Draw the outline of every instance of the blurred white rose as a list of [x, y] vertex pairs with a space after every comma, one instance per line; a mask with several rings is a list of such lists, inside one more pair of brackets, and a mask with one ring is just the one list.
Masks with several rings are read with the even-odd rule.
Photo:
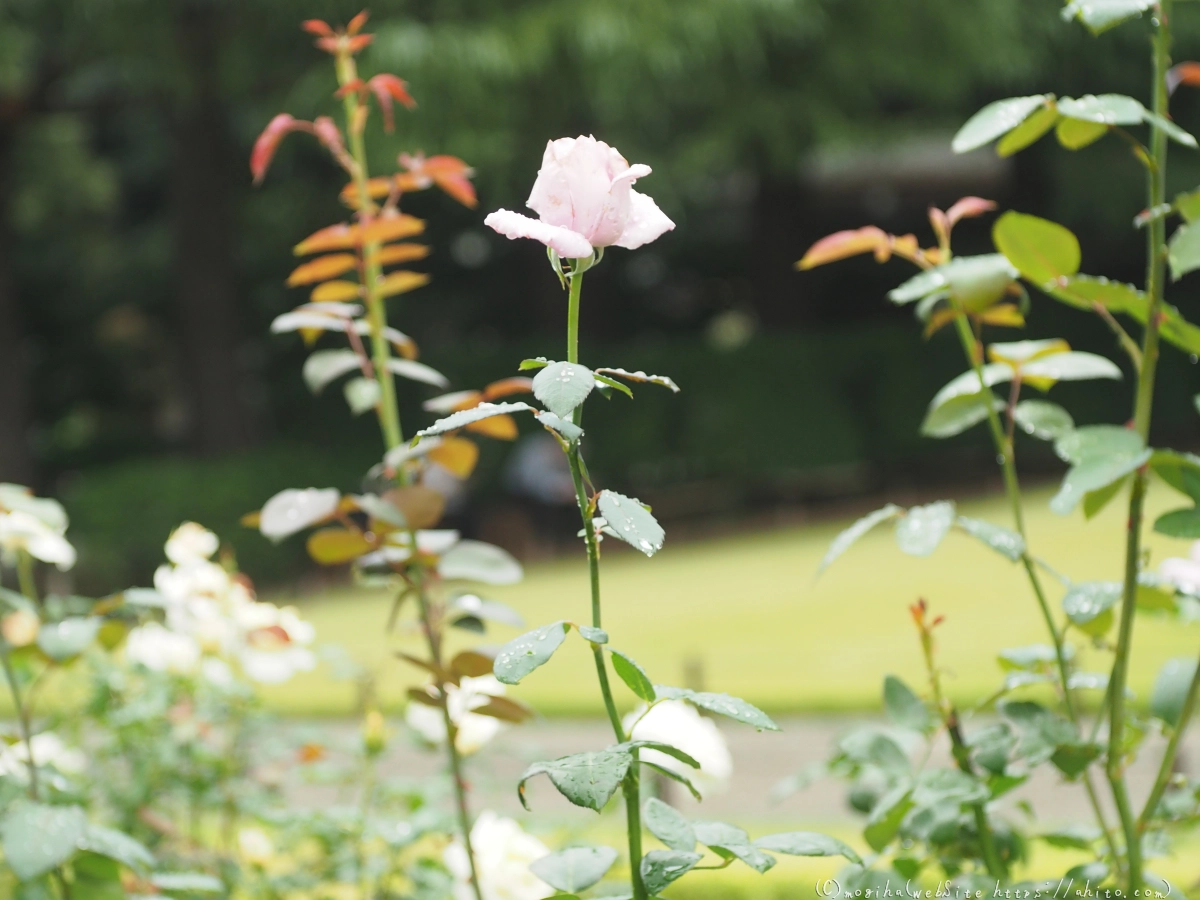
[[[86, 754], [81, 750], [67, 746], [54, 732], [44, 732], [33, 736], [31, 741], [34, 762], [39, 768], [51, 767], [64, 774], [76, 774], [85, 770], [88, 761]], [[21, 741], [11, 745], [0, 744], [0, 777], [10, 777], [23, 782], [28, 778], [29, 751], [25, 742]]]
[[1173, 585], [1180, 591], [1194, 595], [1200, 595], [1200, 541], [1193, 543], [1188, 558], [1170, 558], [1163, 560], [1159, 568], [1159, 573], [1163, 580]]
[[238, 650], [238, 659], [246, 676], [261, 683], [277, 684], [288, 680], [298, 672], [312, 670], [316, 664], [316, 657], [309, 647], [315, 637], [315, 629], [310, 623], [301, 619], [294, 607], [280, 607], [264, 602], [253, 602], [237, 607], [234, 611], [235, 620], [244, 634], [244, 639]]
[[677, 700], [667, 700], [656, 704], [647, 714], [645, 704], [627, 716], [624, 721], [625, 729], [631, 730], [629, 739], [655, 741], [668, 744], [692, 756], [701, 765], [698, 771], [682, 762], [659, 751], [642, 749], [640, 758], [687, 777], [702, 794], [724, 786], [732, 775], [732, 758], [725, 740], [714, 722], [704, 717], [690, 704]]
[[170, 630], [155, 622], [150, 622], [132, 630], [127, 637], [125, 651], [127, 661], [132, 664], [139, 664], [153, 671], [184, 675], [195, 673], [200, 662], [201, 648], [191, 636]]
[[274, 845], [267, 833], [259, 827], [249, 827], [238, 830], [238, 846], [240, 854], [247, 862], [261, 866], [266, 864], [274, 853]]
[[[457, 727], [456, 746], [461, 755], [469, 755], [478, 751], [502, 730], [504, 723], [494, 717], [476, 714], [471, 711], [489, 703], [492, 697], [503, 696], [507, 688], [491, 674], [478, 677], [462, 677], [459, 686], [447, 685], [447, 702], [451, 719]], [[442, 709], [411, 701], [406, 708], [406, 722], [431, 744], [443, 744], [446, 739], [446, 730]], [[436, 687], [430, 685], [425, 689], [435, 700], [438, 696]]]
[[40, 561], [56, 565], [61, 570], [70, 569], [76, 562], [76, 551], [59, 530], [46, 523], [43, 519], [23, 510], [0, 512], [0, 549], [7, 554], [24, 551]]
[[[555, 894], [555, 890], [535, 876], [529, 869], [530, 864], [550, 853], [549, 849], [537, 838], [524, 832], [516, 821], [487, 810], [480, 813], [471, 831], [471, 837], [483, 900], [542, 900]], [[443, 859], [454, 880], [454, 900], [475, 900], [471, 886], [469, 861], [461, 841], [456, 839], [444, 849]]]
[[219, 547], [219, 540], [213, 532], [194, 522], [184, 522], [172, 532], [165, 545], [166, 556], [173, 564], [180, 565], [208, 560], [214, 555]]

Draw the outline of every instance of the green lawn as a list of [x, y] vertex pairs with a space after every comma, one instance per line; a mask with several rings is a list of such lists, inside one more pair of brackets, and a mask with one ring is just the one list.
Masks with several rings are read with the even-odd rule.
[[[831, 539], [854, 517], [841, 520], [696, 542], [671, 542], [652, 560], [627, 552], [610, 552], [604, 563], [605, 626], [615, 647], [634, 656], [658, 683], [682, 683], [687, 667], [702, 666], [705, 688], [737, 694], [774, 712], [876, 710], [882, 676], [892, 672], [915, 682], [922, 679], [918, 649], [906, 606], [921, 596], [948, 619], [939, 631], [941, 659], [951, 694], [962, 703], [985, 696], [999, 682], [995, 654], [1002, 648], [1045, 640], [1042, 623], [1021, 569], [962, 534], [952, 533], [932, 557], [916, 560], [899, 552], [886, 525], [864, 538], [816, 582], [812, 576]], [[341, 645], [358, 659], [385, 662], [380, 692], [387, 703], [400, 703], [405, 688], [421, 679], [418, 671], [390, 658], [388, 647], [418, 648], [415, 634], [388, 640], [383, 630], [389, 601], [382, 593], [344, 589], [303, 601], [303, 612], [315, 622], [320, 640]], [[1122, 563], [1124, 502], [1119, 500], [1094, 521], [1058, 517], [1047, 510], [1048, 491], [1031, 495], [1027, 513], [1032, 548], [1061, 571], [1076, 578], [1119, 578]], [[524, 584], [485, 592], [520, 609], [531, 627], [561, 618], [586, 621], [588, 606], [586, 567], [581, 548], [579, 558], [531, 566]], [[600, 713], [590, 654], [573, 634], [549, 665], [530, 676], [516, 691], [546, 715]], [[1140, 618], [1131, 686], [1144, 698], [1160, 663], [1168, 656], [1196, 654], [1200, 632], [1171, 622]], [[296, 714], [337, 714], [351, 707], [352, 689], [317, 672], [267, 693], [279, 709]], [[963, 513], [1007, 525], [1010, 517], [1001, 497], [962, 504]], [[1164, 557], [1187, 554], [1187, 542], [1149, 537], [1153, 566]], [[1178, 503], [1178, 496], [1161, 486], [1150, 498], [1151, 516]], [[501, 644], [517, 632], [498, 629], [489, 639]], [[1055, 603], [1062, 589], [1045, 579]]]

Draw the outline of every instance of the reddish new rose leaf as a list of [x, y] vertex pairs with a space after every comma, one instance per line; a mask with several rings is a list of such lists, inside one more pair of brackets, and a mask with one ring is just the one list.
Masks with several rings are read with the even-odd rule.
[[357, 226], [360, 230], [359, 239], [363, 244], [384, 243], [409, 237], [419, 234], [424, 231], [425, 221], [406, 214], [392, 214], [378, 217], [364, 226]]
[[353, 36], [359, 33], [368, 20], [369, 16], [369, 11], [364, 9], [352, 18], [348, 24], [346, 30], [347, 34]]
[[[422, 154], [412, 155], [402, 153], [398, 160], [408, 171], [408, 175], [413, 181], [413, 185], [407, 189], [422, 189], [434, 183], [455, 200], [470, 208], [474, 208], [478, 204], [473, 184], [469, 180], [474, 173], [472, 168], [461, 159], [447, 155], [438, 155], [426, 158]], [[405, 176], [401, 175], [396, 177], [399, 183]]]
[[516, 393], [532, 393], [533, 387], [533, 380], [527, 377], [515, 376], [496, 381], [489, 384], [484, 389], [482, 399], [489, 402], [502, 397], [510, 396]]
[[334, 156], [339, 158], [345, 155], [344, 143], [340, 130], [331, 117], [321, 115], [312, 122], [314, 133], [318, 139]]
[[301, 25], [302, 30], [319, 37], [333, 37], [335, 33], [331, 27], [326, 22], [316, 19], [311, 19], [303, 21]]
[[340, 253], [323, 256], [297, 267], [291, 274], [287, 281], [288, 286], [295, 286], [320, 282], [335, 277], [353, 269], [357, 266], [357, 257], [348, 253]]
[[874, 253], [878, 256], [881, 252], [890, 255], [891, 246], [888, 233], [874, 226], [867, 226], [856, 230], [841, 231], [823, 238], [810, 247], [804, 256], [796, 265], [799, 270], [806, 270], [831, 262], [870, 252]]
[[309, 123], [298, 120], [286, 113], [280, 113], [271, 120], [255, 142], [250, 159], [250, 166], [255, 185], [261, 182], [283, 137], [293, 131], [305, 129]]
[[946, 213], [946, 217], [951, 228], [959, 221], [964, 218], [977, 217], [997, 208], [996, 202], [973, 196], [968, 196], [957, 201]]
[[355, 54], [364, 49], [372, 43], [373, 39], [373, 35], [368, 34], [364, 34], [353, 37], [350, 37], [346, 42], [347, 49], [351, 54]]
[[385, 130], [391, 132], [394, 126], [393, 101], [398, 101], [409, 109], [415, 108], [416, 102], [407, 89], [407, 83], [394, 75], [388, 74], [378, 74], [365, 83], [375, 96], [384, 118]]
[[1166, 80], [1169, 93], [1173, 93], [1181, 84], [1193, 87], [1200, 86], [1200, 63], [1190, 61], [1177, 64], [1168, 71]]

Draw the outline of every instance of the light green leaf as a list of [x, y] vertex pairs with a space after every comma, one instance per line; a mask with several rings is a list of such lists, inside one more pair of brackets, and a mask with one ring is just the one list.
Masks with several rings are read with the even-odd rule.
[[77, 656], [92, 644], [103, 622], [100, 617], [72, 617], [56, 622], [43, 624], [37, 634], [37, 646], [49, 657], [60, 662]]
[[143, 871], [154, 865], [155, 859], [152, 853], [142, 844], [125, 833], [109, 828], [89, 823], [78, 843], [79, 849], [92, 852], [113, 859], [134, 870]]
[[992, 234], [995, 245], [1024, 278], [1037, 285], [1042, 285], [1057, 279], [1075, 275], [1078, 271], [1081, 259], [1080, 247], [1077, 239], [1071, 231], [1058, 224], [1035, 216], [1010, 211], [1003, 214], [995, 223]]
[[1051, 101], [1035, 111], [1018, 126], [1003, 137], [999, 142], [996, 149], [998, 156], [1008, 157], [1033, 144], [1054, 127], [1060, 117], [1055, 104]]
[[761, 849], [794, 856], [815, 857], [826, 857], [841, 856], [853, 863], [862, 865], [863, 861], [857, 852], [843, 842], [823, 834], [811, 832], [787, 832], [764, 836], [755, 840], [752, 844]]
[[1136, 432], [1119, 426], [1097, 425], [1077, 429], [1056, 442], [1055, 449], [1059, 456], [1072, 464], [1065, 477], [1058, 493], [1051, 501], [1051, 509], [1058, 514], [1066, 514], [1072, 511], [1085, 494], [1105, 487], [1134, 471], [1149, 460], [1151, 452]]
[[703, 858], [699, 853], [674, 850], [652, 851], [644, 855], [639, 866], [643, 883], [647, 891], [652, 897], [656, 896], [664, 889], [692, 869]]
[[551, 361], [543, 356], [536, 358], [522, 360], [518, 368], [519, 371], [526, 371], [526, 370], [543, 368], [549, 365]]
[[672, 807], [657, 798], [649, 798], [643, 808], [644, 821], [651, 832], [670, 849], [685, 852], [694, 852], [696, 836], [692, 827], [686, 818]]
[[776, 860], [752, 844], [747, 833], [741, 828], [720, 821], [695, 821], [693, 827], [697, 840], [725, 859], [735, 857], [762, 875], [776, 864]]
[[648, 556], [652, 556], [662, 548], [665, 537], [665, 532], [650, 512], [636, 499], [608, 490], [603, 490], [598, 495], [597, 506], [598, 510], [614, 533], [624, 541]]
[[924, 436], [934, 438], [948, 438], [961, 433], [986, 419], [988, 415], [988, 396], [994, 410], [1004, 409], [1004, 402], [988, 392], [954, 396], [937, 407], [930, 406], [919, 432]]
[[534, 416], [542, 426], [559, 436], [569, 444], [577, 442], [583, 434], [583, 429], [568, 420], [563, 419], [553, 413], [535, 411]]
[[1035, 644], [1021, 647], [1003, 649], [998, 655], [998, 661], [1002, 669], [1027, 671], [1046, 667], [1054, 663], [1057, 659], [1055, 649], [1049, 645]]
[[1055, 130], [1056, 138], [1064, 148], [1074, 151], [1088, 146], [1106, 135], [1108, 131], [1108, 126], [1104, 124], [1063, 117], [1059, 118]]
[[151, 883], [162, 890], [201, 893], [222, 893], [225, 889], [221, 880], [213, 876], [197, 872], [165, 872], [153, 874], [150, 878]]
[[595, 387], [595, 378], [591, 370], [577, 363], [561, 362], [551, 362], [540, 370], [533, 378], [533, 391], [535, 396], [548, 410], [562, 418], [567, 418], [582, 403]]
[[952, 299], [969, 309], [984, 308], [1002, 296], [1018, 273], [1003, 255], [998, 253], [966, 257], [955, 257], [951, 261], [920, 273], [888, 293], [888, 299], [898, 305], [904, 305], [943, 291]]
[[960, 129], [952, 141], [952, 148], [955, 153], [965, 153], [983, 146], [1000, 137], [1018, 126], [1036, 110], [1053, 100], [1053, 96], [1047, 94], [1004, 99], [989, 104], [972, 116]]
[[632, 399], [634, 394], [629, 387], [613, 378], [601, 374], [597, 372], [593, 372], [594, 379], [599, 383], [605, 386], [619, 391]]
[[362, 361], [355, 351], [347, 349], [317, 350], [310, 354], [304, 363], [302, 373], [309, 390], [318, 395], [328, 383], [349, 372], [361, 369]]
[[652, 702], [656, 697], [654, 685], [645, 672], [633, 659], [618, 651], [611, 650], [613, 667], [617, 674], [635, 695], [648, 702]]
[[381, 389], [377, 380], [363, 377], [358, 377], [348, 380], [343, 388], [344, 397], [353, 415], [359, 415], [376, 407], [381, 397]]
[[703, 800], [703, 796], [690, 779], [676, 771], [665, 767], [651, 760], [644, 760], [639, 761], [641, 766], [650, 768], [665, 778], [672, 780], [684, 787], [698, 803]]
[[974, 370], [969, 370], [954, 378], [939, 390], [930, 403], [930, 409], [935, 409], [960, 396], [979, 396], [985, 389], [1012, 379], [1015, 370], [1010, 364], [996, 362], [982, 366], [983, 384]]
[[900, 507], [890, 503], [885, 506], [866, 515], [841, 532], [830, 545], [817, 570], [817, 576], [822, 572], [860, 538], [877, 525], [895, 518], [905, 511]]
[[1021, 431], [1041, 440], [1057, 440], [1074, 430], [1075, 425], [1072, 417], [1064, 408], [1052, 402], [1039, 400], [1023, 400], [1014, 407], [1014, 422]]
[[1164, 132], [1168, 138], [1182, 145], [1193, 149], [1197, 148], [1197, 141], [1194, 136], [1169, 119], [1145, 109], [1143, 118], [1147, 124]]
[[659, 685], [654, 685], [657, 698], [685, 700], [700, 708], [752, 726], [759, 730], [779, 731], [778, 727], [769, 716], [753, 705], [739, 698], [723, 693], [695, 691], [688, 689]]
[[1080, 309], [1091, 311], [1097, 303], [1112, 313], [1127, 313], [1144, 320], [1147, 303], [1144, 293], [1131, 285], [1101, 277], [1075, 275], [1062, 281], [1038, 285], [1041, 289], [1058, 300]]
[[540, 879], [560, 891], [573, 892], [585, 890], [600, 881], [612, 866], [618, 857], [617, 851], [608, 847], [573, 847], [541, 858], [530, 864], [530, 871]]
[[1192, 682], [1196, 674], [1197, 664], [1194, 659], [1184, 658], [1174, 658], [1166, 661], [1160, 670], [1153, 687], [1150, 699], [1150, 710], [1153, 715], [1173, 727], [1177, 725]]
[[444, 580], [461, 580], [476, 581], [493, 585], [512, 585], [523, 579], [523, 567], [508, 551], [494, 545], [476, 540], [465, 539], [457, 542], [441, 556], [438, 562], [438, 572]]
[[1128, 19], [1138, 16], [1154, 6], [1155, 0], [1071, 0], [1062, 11], [1064, 19], [1077, 18], [1096, 35]]
[[597, 373], [603, 373], [639, 383], [647, 383], [665, 387], [675, 393], [680, 391], [679, 387], [670, 377], [648, 374], [643, 371], [630, 372], [622, 368], [603, 367], [593, 370]]
[[87, 827], [87, 820], [83, 810], [77, 806], [53, 806], [20, 800], [11, 804], [0, 823], [0, 846], [3, 850], [6, 863], [19, 880], [28, 881], [51, 870], [65, 862], [75, 853]]
[[939, 501], [934, 503], [910, 508], [896, 523], [895, 536], [897, 544], [902, 551], [909, 555], [922, 557], [932, 555], [954, 523], [956, 516], [954, 503], [950, 501]]
[[448, 379], [442, 374], [428, 365], [412, 360], [394, 357], [387, 361], [387, 370], [400, 377], [439, 388], [446, 388], [449, 384]]
[[921, 806], [932, 806], [946, 802], [951, 802], [956, 804], [985, 802], [990, 797], [986, 786], [976, 777], [954, 768], [934, 768], [925, 770], [920, 773], [912, 795], [915, 804]]
[[892, 675], [887, 675], [884, 682], [883, 695], [884, 708], [889, 717], [896, 725], [921, 732], [925, 731], [932, 725], [932, 717], [926, 704], [900, 679]]
[[1090, 520], [1100, 513], [1120, 492], [1128, 481], [1130, 476], [1125, 476], [1102, 488], [1086, 493], [1083, 500], [1083, 511], [1086, 519]]
[[456, 412], [448, 416], [438, 420], [431, 426], [418, 432], [416, 437], [427, 437], [459, 429], [469, 424], [491, 417], [523, 411], [534, 411], [534, 407], [522, 402], [507, 402], [498, 404], [488, 403], [481, 403], [477, 406]]
[[576, 627], [580, 635], [585, 639], [595, 644], [608, 644], [609, 636], [605, 630], [591, 626], [577, 625]]
[[1058, 745], [1051, 756], [1049, 761], [1069, 779], [1074, 779], [1102, 754], [1102, 748], [1097, 744], [1085, 742], [1071, 742]]
[[963, 531], [981, 541], [992, 549], [1014, 562], [1022, 559], [1026, 548], [1024, 540], [1018, 532], [977, 519], [959, 516], [956, 523]]
[[1055, 381], [1067, 381], [1090, 380], [1103, 378], [1119, 380], [1123, 377], [1120, 369], [1113, 362], [1099, 355], [1080, 351], [1069, 351], [1036, 359], [1021, 366], [1021, 374], [1023, 379], [1045, 379]]
[[1200, 268], [1200, 225], [1188, 222], [1179, 227], [1172, 236], [1168, 244], [1168, 260], [1172, 273], [1173, 280], [1178, 280], [1186, 274]]
[[1086, 95], [1076, 99], [1070, 98], [1061, 98], [1058, 102], [1059, 112], [1065, 117], [1109, 126], [1116, 125], [1134, 125], [1143, 123], [1147, 111], [1141, 103], [1132, 97], [1116, 94], [1104, 94], [1100, 95]]
[[570, 626], [566, 622], [560, 621], [539, 628], [518, 637], [503, 646], [496, 655], [493, 671], [497, 679], [503, 683], [511, 685], [517, 684], [526, 676], [547, 662], [562, 643]]
[[1200, 218], [1200, 188], [1192, 191], [1178, 194], [1174, 201], [1174, 208], [1188, 223]]
[[628, 751], [621, 749], [612, 748], [602, 751], [581, 753], [546, 762], [537, 762], [528, 767], [519, 780], [518, 791], [522, 804], [528, 809], [525, 796], [525, 785], [529, 779], [539, 774], [546, 774], [559, 792], [573, 804], [599, 812], [617, 791], [628, 770], [632, 760]]
[[1095, 636], [1103, 635], [1112, 624], [1112, 609], [1121, 598], [1122, 584], [1118, 582], [1090, 581], [1075, 583], [1062, 598], [1063, 610], [1069, 620], [1086, 633]]
[[877, 852], [882, 852], [896, 835], [905, 816], [914, 805], [911, 789], [902, 785], [889, 792], [879, 799], [873, 808], [864, 831], [864, 838], [870, 847]]

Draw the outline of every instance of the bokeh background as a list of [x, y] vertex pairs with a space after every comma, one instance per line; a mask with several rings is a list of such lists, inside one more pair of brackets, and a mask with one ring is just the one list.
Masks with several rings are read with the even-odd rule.
[[[1137, 281], [1144, 261], [1131, 221], [1142, 206], [1142, 175], [1123, 142], [1110, 138], [1072, 155], [1047, 140], [1010, 161], [985, 150], [954, 158], [948, 138], [971, 113], [993, 98], [1044, 91], [1146, 94], [1146, 28], [1136, 23], [1094, 38], [1061, 20], [1054, 0], [380, 0], [370, 6], [376, 41], [361, 57], [365, 74], [391, 70], [407, 80], [420, 106], [370, 146], [375, 171], [389, 170], [398, 151], [450, 152], [475, 165], [481, 208], [469, 211], [430, 191], [406, 201], [406, 210], [430, 220], [432, 285], [393, 302], [393, 322], [420, 341], [424, 359], [466, 388], [509, 375], [521, 357], [555, 354], [566, 300], [534, 242], [508, 242], [481, 226], [487, 210], [522, 207], [547, 138], [591, 132], [655, 171], [643, 184], [679, 228], [638, 252], [614, 251], [590, 277], [583, 324], [585, 361], [670, 374], [685, 388], [678, 398], [646, 388], [589, 413], [592, 468], [598, 477], [650, 502], [673, 534], [734, 529], [787, 517], [826, 516], [889, 492], [986, 491], [995, 481], [983, 433], [936, 443], [916, 432], [929, 396], [962, 368], [958, 347], [944, 334], [924, 343], [908, 311], [889, 308], [883, 293], [909, 274], [901, 261], [879, 268], [868, 258], [805, 274], [791, 265], [822, 234], [871, 222], [929, 240], [924, 210], [970, 193], [1064, 222], [1081, 236], [1086, 272]], [[305, 351], [297, 335], [269, 336], [269, 321], [302, 299], [284, 286], [295, 241], [346, 214], [336, 200], [343, 179], [312, 141], [289, 139], [262, 187], [254, 189], [246, 161], [255, 136], [278, 110], [304, 118], [334, 110], [329, 62], [297, 28], [302, 17], [346, 21], [361, 5], [323, 0], [4, 0], [0, 5], [0, 479], [30, 484], [66, 503], [81, 558], [74, 585], [95, 593], [149, 580], [167, 530], [187, 517], [219, 530], [260, 585], [317, 581], [298, 543], [273, 548], [237, 520], [284, 486], [355, 486], [379, 452], [374, 420], [349, 418], [338, 389], [312, 399], [298, 374]], [[541, 515], [505, 476], [509, 446], [490, 446], [455, 524], [529, 558], [551, 554], [574, 534], [570, 516]], [[1191, 400], [1200, 370], [1172, 353], [1163, 366], [1158, 437], [1187, 448], [1198, 436]], [[1036, 304], [1028, 336], [1066, 336], [1075, 346], [1115, 355], [1105, 327], [1046, 302]], [[1098, 421], [1126, 403], [1124, 384], [1055, 388], [1081, 422]], [[1200, 54], [1200, 19], [1180, 14], [1176, 58]], [[1171, 191], [1200, 183], [1197, 157], [1176, 153]], [[959, 253], [990, 249], [986, 222], [960, 226]], [[1182, 126], [1200, 130], [1200, 104], [1182, 92], [1172, 106]], [[406, 426], [427, 422], [420, 388], [404, 391]], [[1049, 454], [1028, 451], [1027, 472], [1054, 471]], [[1186, 287], [1170, 297], [1189, 315], [1196, 305]]]

